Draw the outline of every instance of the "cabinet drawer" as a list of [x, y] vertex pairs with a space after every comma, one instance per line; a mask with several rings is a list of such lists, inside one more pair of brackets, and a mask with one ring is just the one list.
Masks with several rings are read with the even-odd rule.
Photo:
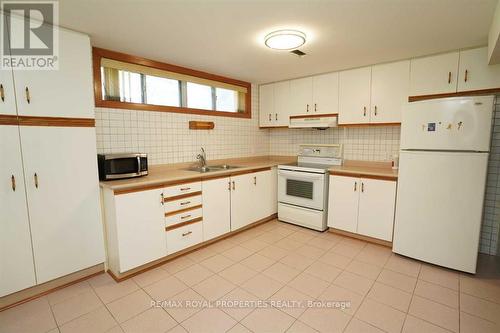
[[180, 223], [192, 220], [197, 218], [202, 217], [202, 208], [197, 208], [195, 209], [181, 212], [173, 215], [167, 216], [166, 215], [165, 222], [166, 227], [172, 226]]
[[203, 241], [202, 230], [202, 222], [198, 222], [177, 228], [166, 232], [167, 251], [168, 255], [184, 249], [202, 242]]
[[189, 183], [172, 186], [166, 187], [164, 190], [164, 197], [167, 198], [191, 193], [200, 191], [202, 190], [201, 183], [202, 182], [192, 182], [194, 183]]
[[167, 213], [172, 212], [183, 209], [189, 208], [203, 204], [202, 203], [202, 199], [201, 195], [197, 195], [195, 196], [187, 197], [171, 201], [165, 201], [165, 212]]

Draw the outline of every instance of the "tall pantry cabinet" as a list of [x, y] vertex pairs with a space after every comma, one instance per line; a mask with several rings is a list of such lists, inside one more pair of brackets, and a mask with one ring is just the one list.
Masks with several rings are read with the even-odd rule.
[[[0, 297], [97, 265], [104, 261], [103, 239], [100, 212], [93, 104], [91, 50], [88, 36], [59, 28], [59, 69], [54, 71], [24, 70], [0, 70], [0, 251]], [[24, 19], [10, 16], [13, 21]]]

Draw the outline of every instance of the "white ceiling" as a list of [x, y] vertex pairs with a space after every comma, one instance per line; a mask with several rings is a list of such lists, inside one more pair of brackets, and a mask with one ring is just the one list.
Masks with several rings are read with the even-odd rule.
[[[59, 0], [60, 25], [75, 30], [85, 32], [91, 36], [92, 44], [96, 46], [257, 83], [269, 82], [347, 68], [435, 53], [472, 46], [486, 45], [488, 33], [497, 0], [263, 0]], [[301, 49], [309, 55], [300, 58], [282, 51], [274, 51], [263, 46], [263, 36], [267, 33], [280, 28], [300, 29], [308, 35], [308, 41]]]

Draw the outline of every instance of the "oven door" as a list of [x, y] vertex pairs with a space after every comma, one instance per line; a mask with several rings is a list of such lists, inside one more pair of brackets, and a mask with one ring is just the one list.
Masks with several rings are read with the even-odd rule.
[[294, 205], [319, 210], [324, 210], [325, 173], [317, 173], [279, 169], [278, 172], [278, 201], [282, 203]]

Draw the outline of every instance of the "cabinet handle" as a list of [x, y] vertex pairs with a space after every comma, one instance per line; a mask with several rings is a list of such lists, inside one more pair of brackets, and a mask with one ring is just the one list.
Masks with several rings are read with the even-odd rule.
[[25, 87], [26, 100], [29, 105], [30, 103], [30, 92], [28, 87]]
[[377, 113], [377, 106], [375, 106], [374, 109], [374, 114], [376, 117]]
[[[464, 82], [467, 82], [468, 78], [468, 70], [465, 70], [465, 73]], [[2, 99], [3, 101], [3, 98]]]
[[184, 219], [189, 218], [193, 215], [189, 214], [187, 215], [182, 216], [179, 218]]
[[363, 109], [363, 116], [366, 116], [366, 106], [364, 106]]
[[160, 194], [161, 200], [161, 205], [164, 205], [164, 194], [162, 193]]
[[188, 231], [190, 232], [182, 233], [183, 238], [184, 237], [187, 236], [193, 233], [191, 232], [193, 231]]
[[278, 120], [278, 116], [276, 112], [275, 114], [275, 120], [277, 121]]
[[317, 112], [317, 103], [314, 103], [314, 111]]
[[451, 70], [448, 74], [448, 84], [451, 84], [451, 74], [452, 76]]
[[0, 97], [3, 103], [5, 100], [4, 89], [3, 84], [0, 84]]
[[235, 181], [232, 181], [232, 189], [235, 190]]
[[228, 190], [231, 191], [231, 181], [229, 181], [228, 184]]
[[180, 204], [181, 206], [186, 205], [191, 203], [191, 201], [184, 201], [186, 202], [181, 202]]
[[187, 188], [180, 188], [180, 191], [186, 191], [192, 189], [189, 187], [185, 187]]
[[269, 121], [271, 121], [271, 112], [269, 115]]
[[255, 175], [253, 178], [254, 178], [254, 185], [258, 184], [257, 183], [257, 180]]
[[39, 187], [38, 176], [36, 172], [34, 175], [34, 177], [35, 187], [37, 188]]
[[16, 187], [16, 183], [15, 176], [13, 174], [11, 177], [12, 189], [15, 193]]
[[309, 104], [307, 104], [306, 108], [306, 112], [309, 112]]
[[361, 186], [361, 192], [364, 192], [364, 184], [362, 181]]
[[357, 191], [357, 182], [355, 182], [354, 185], [354, 191]]

